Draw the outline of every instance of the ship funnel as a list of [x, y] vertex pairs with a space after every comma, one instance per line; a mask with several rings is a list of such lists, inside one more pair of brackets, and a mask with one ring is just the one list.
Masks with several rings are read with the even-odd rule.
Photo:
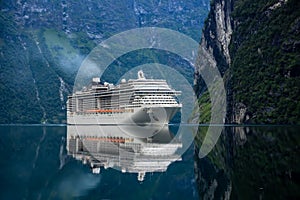
[[93, 83], [100, 83], [100, 78], [98, 77], [94, 77], [92, 80]]
[[146, 79], [142, 70], [141, 70], [139, 71], [138, 72], [138, 79]]

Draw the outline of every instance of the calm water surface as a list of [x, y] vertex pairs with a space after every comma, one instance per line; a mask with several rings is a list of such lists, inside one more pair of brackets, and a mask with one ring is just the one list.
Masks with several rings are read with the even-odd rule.
[[[300, 126], [268, 126], [226, 126], [221, 136], [211, 152], [204, 159], [197, 159], [196, 170], [199, 196], [204, 199], [225, 199], [223, 198], [237, 199], [300, 199]], [[207, 127], [199, 127], [199, 132], [198, 137], [206, 132]], [[196, 147], [196, 154], [200, 151]]]
[[199, 127], [200, 135], [197, 139], [197, 144], [195, 150], [193, 143], [182, 157], [182, 161], [176, 161], [169, 165], [167, 171], [161, 172], [147, 173], [143, 182], [137, 181], [137, 173], [123, 173], [115, 169], [101, 169], [101, 174], [93, 174], [89, 166], [69, 155], [66, 150], [67, 140], [67, 126], [0, 126], [0, 185], [0, 199], [205, 199], [209, 198], [222, 199], [230, 196], [233, 199], [297, 199], [300, 195], [300, 164], [299, 160], [300, 150], [300, 127], [265, 126], [261, 127], [225, 127], [223, 132], [212, 152], [202, 159], [197, 158], [198, 150], [197, 145], [201, 146], [201, 134], [206, 131], [208, 127]]
[[1, 180], [0, 199], [71, 199], [75, 198], [86, 199], [198, 199], [197, 189], [194, 172], [194, 153], [193, 146], [184, 154], [181, 161], [177, 161], [171, 164], [166, 172], [147, 173], [144, 181], [140, 182], [137, 179], [137, 174], [123, 173], [114, 169], [102, 169], [100, 174], [93, 174], [88, 166], [68, 155], [66, 149], [67, 127], [63, 126], [59, 127], [25, 126], [0, 126], [0, 131], [1, 135], [0, 142], [0, 164], [1, 168], [0, 173]]

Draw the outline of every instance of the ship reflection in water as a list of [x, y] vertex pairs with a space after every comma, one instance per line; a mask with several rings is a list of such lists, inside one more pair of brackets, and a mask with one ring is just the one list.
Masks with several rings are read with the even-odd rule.
[[[149, 129], [142, 129], [137, 126], [108, 126], [86, 125], [78, 126], [71, 125], [67, 127], [67, 148], [68, 154], [90, 166], [93, 173], [100, 173], [101, 167], [102, 169], [113, 168], [121, 171], [124, 173], [137, 173], [137, 178], [139, 181], [143, 181], [147, 172], [162, 172], [166, 171], [169, 165], [173, 162], [181, 160], [181, 155], [177, 152], [182, 147], [182, 143], [175, 138], [173, 133], [169, 129], [167, 125], [162, 127], [153, 127]], [[147, 131], [152, 131], [156, 135], [146, 138], [140, 138], [136, 137], [142, 130]]]

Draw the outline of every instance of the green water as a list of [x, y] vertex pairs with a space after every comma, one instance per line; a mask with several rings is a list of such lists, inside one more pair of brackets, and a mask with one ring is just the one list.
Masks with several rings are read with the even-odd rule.
[[[300, 199], [300, 162], [299, 158], [300, 152], [300, 126], [254, 126], [244, 127], [226, 126], [213, 150], [203, 160], [197, 157], [199, 149], [192, 144], [182, 157], [182, 161], [177, 161], [169, 165], [166, 172], [147, 173], [144, 181], [140, 182], [137, 179], [137, 174], [129, 173], [123, 173], [114, 169], [101, 169], [101, 174], [93, 174], [88, 166], [68, 155], [66, 149], [67, 126], [0, 126], [0, 181], [0, 199], [223, 199], [227, 197], [231, 199]], [[204, 126], [199, 126], [199, 133], [208, 129]], [[201, 138], [198, 142], [201, 146]]]
[[4, 126], [0, 126], [0, 132], [1, 136], [0, 141], [0, 164], [1, 168], [0, 173], [0, 199], [198, 199], [196, 182], [195, 181], [193, 155], [194, 151], [192, 147], [183, 155], [182, 161], [178, 161], [171, 164], [166, 172], [147, 173], [144, 182], [138, 182], [136, 174], [125, 173], [112, 169], [101, 170], [101, 174], [92, 174], [90, 168], [66, 154], [66, 134], [67, 128], [64, 126]]
[[[217, 143], [209, 155], [202, 159], [197, 159], [198, 189], [200, 198], [211, 197], [217, 199], [222, 199], [229, 196], [232, 199], [299, 199], [300, 195], [300, 126], [265, 126], [226, 126], [223, 130], [223, 132]], [[206, 127], [200, 127], [199, 132], [205, 132]]]

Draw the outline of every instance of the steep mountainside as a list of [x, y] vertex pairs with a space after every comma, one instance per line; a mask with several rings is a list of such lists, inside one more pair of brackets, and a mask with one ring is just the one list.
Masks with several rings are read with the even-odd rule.
[[[203, 31], [201, 45], [209, 56], [210, 65], [218, 67], [223, 77], [227, 92], [227, 123], [264, 123], [299, 124], [300, 114], [300, 29], [300, 2], [296, 0], [214, 0], [211, 4], [211, 9]], [[196, 138], [196, 148], [195, 169], [199, 191], [199, 196], [205, 199], [295, 199], [299, 198], [299, 154], [299, 126], [240, 126], [234, 127], [226, 126], [213, 150], [204, 158], [200, 159], [197, 155], [208, 128], [200, 126]], [[195, 73], [195, 88], [199, 96], [200, 122], [208, 122], [210, 118], [210, 108], [211, 104], [205, 84], [199, 75], [199, 68]]]
[[[243, 1], [239, 0], [216, 0], [212, 3], [211, 11], [205, 25], [204, 31], [201, 45], [206, 48], [207, 52], [210, 54], [213, 66], [217, 66], [223, 75], [227, 90], [227, 109], [228, 113], [227, 118], [227, 123], [275, 123], [292, 124], [299, 123], [300, 115], [300, 44], [300, 2], [296, 0], [247, 0]], [[196, 88], [202, 103], [207, 97], [208, 93], [204, 91], [205, 86], [201, 78], [196, 76], [197, 87]], [[202, 108], [203, 116], [209, 116], [206, 111], [205, 108]], [[200, 120], [203, 122], [207, 121], [207, 117]]]
[[71, 92], [75, 75], [82, 61], [90, 51], [94, 47], [100, 42], [115, 34], [129, 29], [147, 26], [155, 26], [169, 28], [185, 33], [194, 39], [199, 40], [204, 20], [208, 12], [209, 6], [208, 0], [188, 0], [184, 1], [170, 0], [166, 1], [156, 0], [147, 1], [143, 0], [106, 0], [102, 1], [84, 0], [61, 0], [53, 1], [17, 0], [0, 1], [0, 22], [1, 26], [0, 33], [0, 91], [1, 95], [0, 114], [0, 123], [61, 123], [65, 121], [65, 107], [66, 95]]

